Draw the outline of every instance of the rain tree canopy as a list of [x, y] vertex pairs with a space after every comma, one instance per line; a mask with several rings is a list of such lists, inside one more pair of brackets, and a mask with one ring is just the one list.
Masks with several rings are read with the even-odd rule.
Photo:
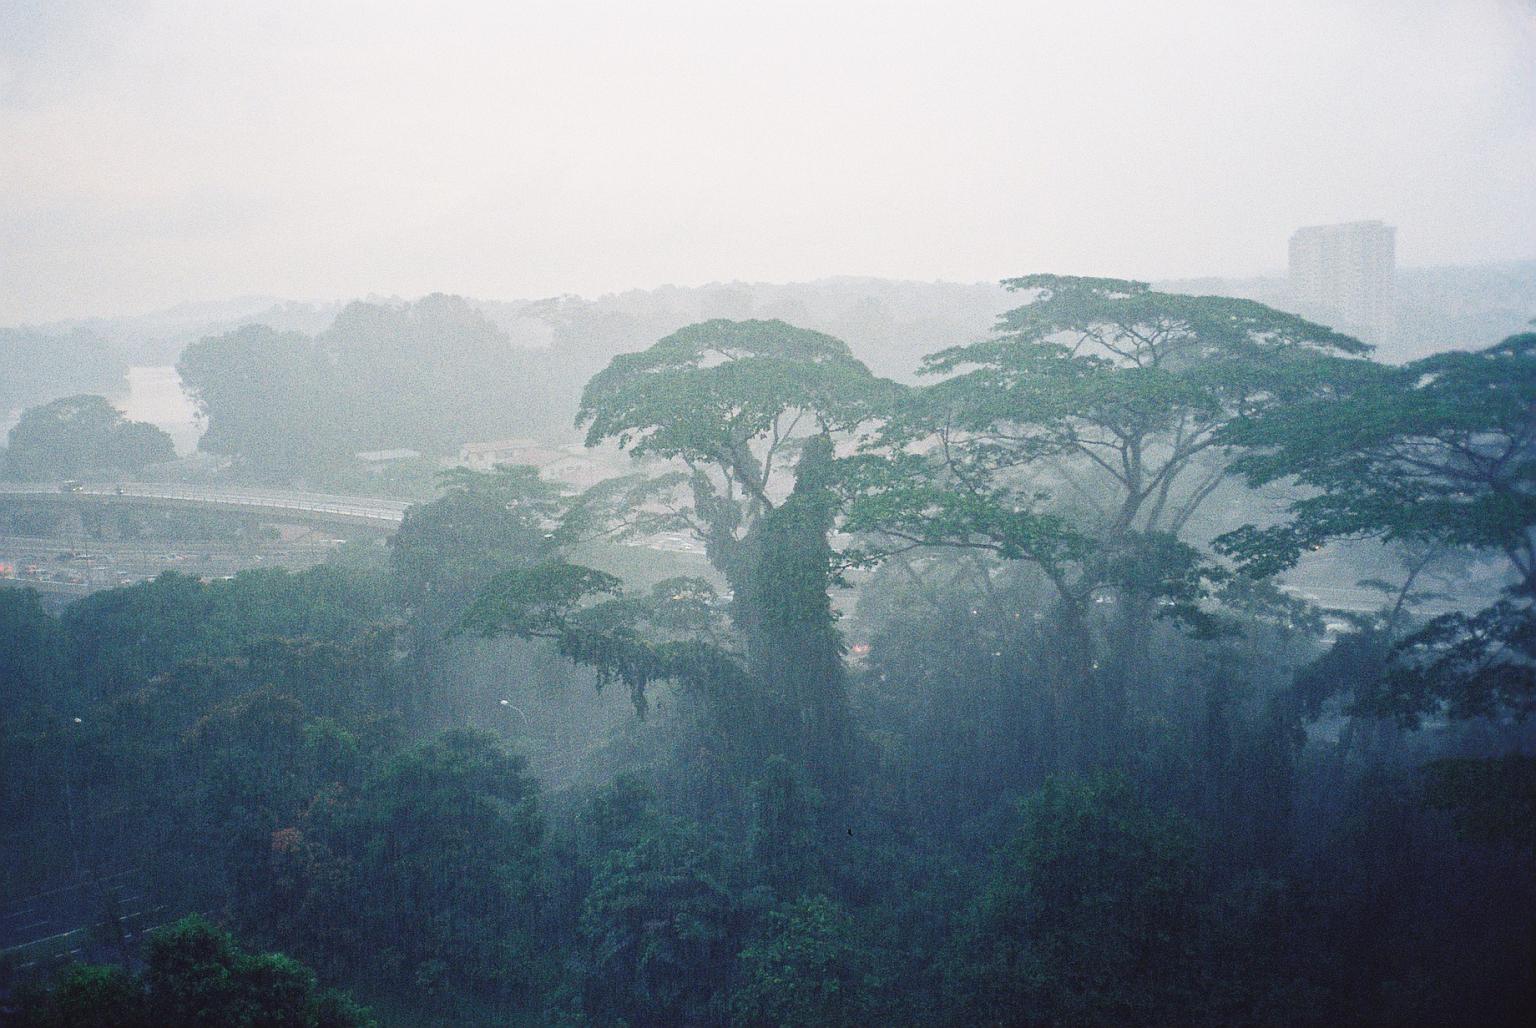
[[792, 430], [784, 419], [804, 418], [825, 432], [851, 428], [867, 418], [882, 383], [835, 337], [776, 321], [733, 321], [719, 319], [682, 328], [643, 352], [621, 355], [587, 384], [578, 415], [578, 423], [588, 423], [588, 445], [613, 437], [638, 454], [681, 458], [692, 463], [729, 465], [742, 487], [756, 494], [771, 471], [771, 463], [741, 460], [738, 449], [762, 437], [787, 438]]
[[1246, 300], [1161, 293], [1140, 282], [1034, 274], [1004, 282], [1009, 289], [1030, 294], [1031, 301], [1002, 315], [994, 339], [931, 354], [921, 370], [943, 379], [912, 394], [881, 432], [881, 450], [859, 470], [851, 523], [905, 545], [959, 545], [1038, 564], [1070, 604], [1082, 604], [1095, 589], [1114, 584], [1120, 569], [1151, 554], [1164, 564], [1163, 574], [1135, 586], [1191, 610], [1188, 580], [1203, 558], [1179, 540], [1187, 525], [1230, 472], [1230, 443], [1221, 433], [1233, 420], [1295, 403], [1366, 365], [1347, 358], [1367, 352], [1365, 344], [1305, 320]]
[[1517, 578], [1505, 598], [1478, 613], [1447, 613], [1397, 645], [1386, 674], [1368, 683], [1357, 698], [1360, 711], [1412, 721], [1432, 710], [1460, 717], [1529, 713], [1536, 701], [1536, 473], [1536, 334], [1524, 333], [1479, 352], [1448, 352], [1348, 382], [1347, 387], [1231, 425], [1225, 438], [1247, 450], [1237, 467], [1256, 485], [1290, 478], [1315, 492], [1290, 504], [1283, 522], [1264, 528], [1248, 525], [1217, 540], [1248, 569], [1263, 573], [1292, 565], [1303, 551], [1335, 538], [1372, 538], [1501, 552]]
[[586, 426], [589, 447], [612, 438], [638, 458], [651, 457], [679, 461], [689, 470], [693, 509], [678, 514], [707, 544], [711, 560], [729, 575], [735, 546], [756, 520], [783, 500], [790, 461], [807, 435], [847, 432], [876, 415], [895, 387], [873, 376], [841, 340], [776, 321], [733, 321], [718, 319], [683, 328], [642, 352], [620, 355], [586, 385], [576, 420]]
[[940, 380], [905, 396], [842, 480], [849, 498], [845, 529], [862, 533], [870, 560], [912, 549], [942, 547], [986, 555], [1043, 577], [1054, 596], [1055, 631], [1071, 642], [1043, 653], [1031, 676], [1047, 684], [1044, 717], [1062, 727], [1051, 734], [1076, 761], [1112, 763], [1122, 759], [1136, 714], [1157, 619], [1171, 619], [1202, 636], [1228, 631], [1241, 616], [1213, 604], [1230, 575], [1199, 542], [1190, 524], [1229, 476], [1234, 453], [1220, 433], [1231, 421], [1302, 398], [1355, 371], [1367, 346], [1321, 326], [1249, 301], [1162, 293], [1134, 281], [1037, 275], [1006, 281], [1029, 301], [1001, 316], [993, 339], [930, 354], [921, 371]]
[[1372, 537], [1501, 550], [1528, 584], [1536, 577], [1536, 360], [1536, 335], [1528, 332], [1476, 353], [1450, 352], [1356, 378], [1299, 403], [1258, 413], [1228, 427], [1224, 440], [1247, 451], [1236, 467], [1256, 486], [1290, 478], [1317, 492], [1290, 504], [1286, 521], [1263, 531], [1250, 526], [1225, 536], [1221, 544], [1253, 570], [1266, 571], [1288, 566], [1306, 549], [1336, 537]]
[[719, 642], [714, 630], [714, 593], [708, 583], [695, 579], [670, 579], [657, 584], [649, 596], [623, 595], [619, 580], [601, 571], [562, 561], [551, 561], [529, 567], [510, 568], [493, 577], [464, 615], [463, 628], [484, 635], [507, 634], [518, 638], [551, 640], [562, 657], [596, 670], [600, 687], [616, 680], [628, 688], [637, 713], [643, 717], [649, 708], [647, 688], [654, 683], [668, 680], [715, 695], [735, 691], [738, 702], [745, 697], [739, 660]]
[[840, 340], [778, 321], [713, 320], [683, 328], [642, 352], [618, 356], [586, 386], [576, 419], [587, 426], [588, 446], [612, 439], [635, 456], [679, 462], [686, 470], [689, 500], [674, 506], [675, 516], [704, 542], [707, 555], [732, 586], [732, 619], [742, 638], [747, 671], [782, 708], [772, 731], [783, 749], [824, 765], [845, 737], [842, 650], [827, 592], [836, 572], [828, 539], [838, 512], [832, 482], [835, 435], [850, 432], [886, 411], [898, 388], [872, 375]]

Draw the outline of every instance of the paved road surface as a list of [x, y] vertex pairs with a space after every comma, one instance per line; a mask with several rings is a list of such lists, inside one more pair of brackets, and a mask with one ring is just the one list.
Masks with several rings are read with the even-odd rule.
[[274, 513], [332, 516], [340, 519], [376, 523], [381, 527], [395, 526], [401, 522], [409, 501], [288, 491], [248, 489], [220, 489], [192, 486], [132, 483], [117, 485], [90, 484], [67, 492], [57, 483], [13, 483], [0, 485], [0, 495], [46, 496], [50, 499], [86, 497], [99, 501], [148, 500], [176, 504], [206, 505], [213, 508], [270, 510]]

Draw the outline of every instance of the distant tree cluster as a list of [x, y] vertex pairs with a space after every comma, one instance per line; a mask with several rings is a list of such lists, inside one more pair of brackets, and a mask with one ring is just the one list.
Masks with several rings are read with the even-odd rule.
[[357, 302], [343, 309], [329, 329], [315, 337], [253, 325], [188, 346], [177, 365], [181, 379], [208, 422], [200, 449], [233, 458], [245, 473], [265, 477], [316, 474], [360, 451], [410, 447], [430, 455], [452, 454], [465, 442], [500, 438], [531, 430], [546, 415], [538, 392], [541, 356], [513, 346], [506, 335], [463, 298], [435, 295], [401, 307]]
[[70, 396], [26, 411], [10, 432], [1, 470], [6, 478], [33, 481], [51, 481], [95, 475], [138, 472], [146, 466], [175, 459], [174, 443], [164, 431], [148, 423], [130, 421], [104, 397], [92, 395]]
[[320, 988], [311, 969], [281, 954], [252, 954], [244, 951], [228, 933], [193, 915], [163, 929], [150, 938], [143, 972], [133, 975], [116, 966], [80, 965], [71, 968], [47, 989], [24, 991], [9, 1023], [28, 1028], [76, 1028], [111, 1025], [115, 1028], [150, 1028], [168, 1025], [280, 1025], [295, 1028], [365, 1028], [378, 1024], [366, 1010], [341, 992]]

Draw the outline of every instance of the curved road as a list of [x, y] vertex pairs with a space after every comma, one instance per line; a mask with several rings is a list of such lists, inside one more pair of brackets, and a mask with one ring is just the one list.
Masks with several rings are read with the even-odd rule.
[[[9, 495], [61, 503], [83, 498], [96, 502], [134, 501], [163, 506], [198, 506], [237, 513], [287, 515], [300, 521], [341, 523], [390, 533], [399, 526], [412, 501], [291, 491], [238, 488], [213, 488], [183, 485], [127, 482], [119, 484], [86, 484], [67, 492], [57, 483], [0, 483], [0, 503]], [[1379, 592], [1308, 580], [1312, 576], [1294, 575], [1298, 581], [1282, 586], [1286, 591], [1326, 609], [1366, 611], [1379, 609], [1386, 601]], [[683, 544], [679, 535], [674, 532], [651, 541], [651, 548], [698, 552], [691, 546]], [[1459, 605], [1442, 601], [1421, 606], [1421, 613], [1439, 614]]]
[[0, 500], [7, 496], [24, 496], [63, 501], [73, 498], [89, 498], [95, 501], [141, 500], [174, 505], [184, 504], [244, 512], [267, 511], [277, 514], [301, 515], [306, 519], [329, 518], [352, 523], [370, 524], [387, 529], [400, 525], [409, 501], [286, 491], [246, 489], [219, 489], [193, 486], [135, 483], [116, 485], [91, 484], [66, 492], [56, 483], [12, 483], [0, 485]]

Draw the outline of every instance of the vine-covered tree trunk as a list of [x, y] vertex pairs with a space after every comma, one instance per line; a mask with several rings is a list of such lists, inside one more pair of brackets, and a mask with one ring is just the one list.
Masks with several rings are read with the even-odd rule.
[[833, 767], [847, 740], [847, 717], [843, 643], [835, 625], [829, 590], [833, 573], [829, 536], [836, 508], [829, 481], [833, 450], [830, 438], [824, 434], [808, 441], [797, 465], [794, 490], [784, 503], [761, 518], [745, 538], [732, 575], [733, 617], [744, 639], [749, 671], [782, 714], [783, 722], [770, 729], [779, 737], [765, 740], [771, 748], [801, 760], [819, 772]]

